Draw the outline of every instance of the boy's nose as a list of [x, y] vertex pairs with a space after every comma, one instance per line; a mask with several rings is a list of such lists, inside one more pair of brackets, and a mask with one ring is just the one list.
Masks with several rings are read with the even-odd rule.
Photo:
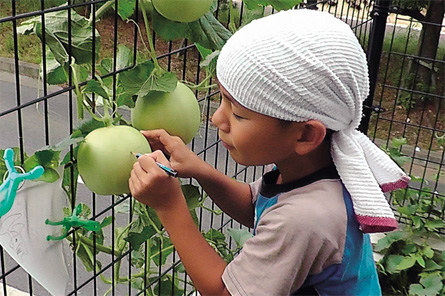
[[219, 106], [212, 116], [211, 119], [211, 124], [219, 129], [224, 132], [228, 132], [229, 130], [229, 125], [227, 119], [227, 118], [224, 113], [224, 108], [221, 106]]

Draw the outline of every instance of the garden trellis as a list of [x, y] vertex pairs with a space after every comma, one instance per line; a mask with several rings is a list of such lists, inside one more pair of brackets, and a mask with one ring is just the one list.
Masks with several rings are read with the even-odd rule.
[[[15, 147], [17, 165], [31, 169], [38, 160], [46, 163], [46, 182], [63, 175], [59, 168], [64, 169], [63, 186], [69, 197], [63, 210], [65, 218], [75, 213], [80, 219], [97, 221], [102, 228], [95, 232], [80, 227], [68, 228], [68, 235], [63, 241], [63, 250], [68, 276], [66, 295], [122, 295], [193, 294], [193, 288], [171, 244], [151, 209], [137, 203], [128, 195], [99, 197], [78, 181], [75, 148], [87, 133], [102, 123], [94, 117], [105, 112], [103, 106], [112, 101], [109, 121], [128, 125], [133, 97], [183, 80], [193, 89], [201, 109], [201, 124], [198, 133], [189, 145], [202, 158], [222, 171], [242, 181], [252, 182], [262, 174], [262, 168], [237, 166], [219, 143], [217, 133], [210, 120], [220, 98], [212, 76], [217, 51], [234, 30], [246, 22], [284, 7], [257, 7], [254, 1], [214, 1], [211, 14], [202, 21], [183, 25], [172, 23], [156, 14], [147, 17], [142, 11], [147, 1], [103, 0], [43, 0], [37, 1], [5, 0], [0, 3], [0, 35], [3, 41], [0, 49], [0, 150]], [[445, 134], [444, 89], [444, 52], [439, 51], [437, 59], [424, 59], [409, 51], [409, 40], [418, 40], [419, 23], [392, 10], [397, 1], [307, 1], [290, 1], [284, 1], [297, 8], [327, 10], [350, 25], [367, 53], [369, 63], [372, 93], [365, 105], [362, 129], [393, 156], [398, 158], [407, 172], [420, 177], [408, 189], [417, 192], [417, 198], [433, 202], [435, 206], [419, 210], [419, 214], [443, 220], [445, 183], [443, 174]], [[206, 196], [193, 180], [181, 180], [198, 225], [208, 240], [226, 260], [231, 260], [244, 239], [248, 237], [248, 230], [222, 213]], [[30, 295], [48, 295], [47, 289], [21, 266], [2, 248], [0, 253], [2, 290], [5, 295], [11, 294], [11, 286]], [[419, 88], [420, 82], [408, 83], [408, 66], [417, 61], [431, 66], [433, 78]], [[162, 79], [153, 82], [148, 74], [156, 67], [155, 60], [165, 72]], [[405, 204], [410, 195], [405, 192], [391, 198], [395, 207]], [[81, 105], [85, 102], [92, 104], [91, 114]], [[406, 222], [407, 215], [398, 211], [401, 222]], [[414, 75], [411, 79], [421, 79]]]

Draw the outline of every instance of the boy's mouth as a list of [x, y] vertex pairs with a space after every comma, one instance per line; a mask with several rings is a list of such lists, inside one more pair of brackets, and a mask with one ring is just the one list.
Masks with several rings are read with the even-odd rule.
[[222, 145], [227, 149], [230, 150], [234, 148], [234, 147], [228, 144], [222, 140], [221, 141]]

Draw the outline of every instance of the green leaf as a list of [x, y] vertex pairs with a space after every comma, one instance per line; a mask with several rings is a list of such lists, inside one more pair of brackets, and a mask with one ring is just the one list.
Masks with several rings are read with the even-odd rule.
[[139, 250], [140, 246], [146, 241], [151, 238], [155, 233], [156, 235], [156, 230], [151, 226], [145, 226], [142, 231], [142, 232], [139, 233], [135, 232], [129, 232], [128, 236], [124, 238], [124, 240], [130, 243], [131, 247], [135, 250]]
[[420, 255], [418, 254], [414, 257], [416, 257], [416, 260], [419, 265], [423, 268], [424, 268], [426, 263], [425, 262], [424, 258]]
[[422, 252], [426, 257], [430, 259], [433, 258], [434, 254], [434, 250], [429, 246], [426, 246], [422, 251]]
[[119, 83], [124, 89], [126, 94], [130, 95], [134, 95], [140, 91], [141, 87], [146, 81], [150, 76], [154, 68], [154, 65], [152, 61], [147, 61], [137, 64], [136, 66], [130, 69], [119, 74]]
[[204, 237], [214, 242], [224, 242], [226, 238], [224, 234], [221, 232], [215, 229], [211, 229], [206, 233], [205, 232]]
[[92, 131], [98, 128], [104, 127], [107, 125], [102, 121], [97, 120], [93, 118], [92, 119], [81, 121], [79, 125], [73, 133], [72, 137], [84, 137], [90, 133]]
[[407, 139], [402, 137], [398, 137], [400, 138], [393, 138], [391, 141], [391, 146], [397, 148], [397, 149], [401, 148], [402, 145], [406, 145], [407, 143]]
[[391, 157], [398, 165], [402, 167], [403, 165], [409, 161], [410, 161], [410, 157], [402, 156], [395, 156], [391, 155]]
[[125, 1], [119, 1], [118, 4], [118, 13], [120, 17], [124, 20], [126, 20], [131, 17], [134, 13], [135, 12], [136, 0], [127, 0]]
[[377, 244], [374, 247], [374, 251], [379, 252], [380, 252], [388, 248], [392, 245], [392, 241], [386, 236], [378, 240]]
[[99, 65], [96, 66], [96, 68], [102, 76], [107, 74], [113, 72], [113, 59], [109, 58], [106, 58], [102, 60]]
[[440, 265], [433, 260], [429, 259], [430, 260], [426, 260], [426, 262], [425, 266], [424, 271], [433, 271], [440, 270], [444, 267], [441, 265]]
[[75, 137], [77, 138], [68, 137], [63, 140], [55, 145], [51, 146], [49, 146], [50, 149], [54, 151], [62, 151], [68, 148], [69, 146], [78, 144], [79, 143], [83, 141], [84, 141], [84, 137]]
[[412, 215], [418, 210], [419, 206], [420, 205], [408, 205], [406, 206], [402, 206], [397, 208], [397, 211], [402, 214], [404, 214], [410, 216]]
[[125, 45], [119, 44], [117, 50], [116, 65], [116, 69], [119, 70], [123, 69], [130, 66], [132, 62], [132, 57], [133, 55], [131, 50], [127, 47]]
[[97, 30], [95, 32], [95, 38], [93, 41], [93, 27], [86, 18], [80, 15], [74, 10], [70, 10], [70, 17], [67, 10], [59, 10], [61, 11], [50, 12], [45, 14], [45, 32], [42, 32], [41, 17], [39, 16], [23, 22], [24, 27], [22, 31], [28, 33], [33, 23], [34, 24], [33, 31], [41, 40], [44, 33], [46, 44], [53, 53], [56, 60], [62, 65], [68, 62], [69, 57], [68, 50], [73, 58], [80, 64], [86, 63], [91, 64], [92, 58], [93, 42], [95, 42], [96, 56], [96, 60], [99, 52], [100, 42], [100, 36]]
[[59, 179], [60, 176], [57, 170], [50, 168], [45, 168], [44, 174], [37, 180], [49, 183], [50, 183], [54, 182]]
[[214, 50], [220, 50], [231, 36], [231, 32], [224, 27], [214, 16], [211, 12], [207, 12], [203, 17], [194, 22], [188, 23], [191, 29], [188, 39], [205, 47]]
[[219, 50], [213, 51], [204, 47], [201, 45], [196, 43], [195, 45], [198, 50], [199, 51], [202, 58], [202, 60], [200, 64], [200, 67], [204, 68], [213, 75], [217, 74], [216, 73], [216, 63], [220, 52]]
[[443, 286], [442, 280], [441, 276], [440, 276], [436, 274], [428, 276], [420, 278], [420, 284], [411, 284], [409, 290], [410, 294], [415, 295], [438, 295], [441, 290], [442, 290]]
[[103, 228], [111, 224], [113, 220], [114, 220], [112, 216], [108, 216], [104, 218], [100, 224], [101, 228]]
[[236, 243], [238, 248], [242, 248], [246, 240], [247, 240], [253, 237], [252, 233], [251, 233], [246, 229], [245, 228], [241, 229], [237, 229], [229, 228], [227, 231], [231, 237], [235, 240]]
[[137, 93], [138, 97], [143, 97], [147, 95], [150, 91], [172, 92], [175, 90], [178, 81], [175, 73], [171, 72], [166, 72], [160, 75], [156, 75], [152, 73], [148, 78], [142, 85], [140, 89]]
[[23, 167], [27, 172], [31, 170], [40, 164], [44, 169], [44, 173], [41, 177], [36, 180], [38, 180], [50, 183], [56, 181], [60, 177], [57, 169], [59, 165], [60, 151], [56, 151], [49, 148], [44, 148], [37, 151], [30, 157], [24, 162]]
[[[94, 270], [94, 256], [92, 256], [93, 251], [91, 250], [89, 246], [79, 241], [76, 250], [76, 257], [80, 259], [82, 262], [87, 272], [90, 272]], [[99, 268], [100, 268], [101, 264], [97, 259], [96, 262]]]
[[[77, 162], [73, 162], [71, 159], [71, 154], [72, 153], [68, 152], [61, 163], [61, 165], [65, 165], [63, 173], [62, 188], [66, 193], [69, 199], [71, 204], [75, 203], [77, 194], [77, 182], [79, 174], [77, 166]], [[77, 159], [78, 146], [73, 149], [73, 159]], [[70, 163], [70, 165], [66, 164]]]
[[[48, 50], [46, 52], [46, 74], [47, 82], [50, 84], [55, 85], [67, 83], [69, 79], [68, 74], [67, 67], [69, 66], [65, 63], [63, 67], [56, 59], [52, 51]], [[43, 60], [40, 66], [40, 71], [41, 77], [43, 74]]]
[[85, 92], [94, 93], [106, 99], [110, 98], [107, 92], [101, 83], [95, 80], [89, 80], [86, 85], [84, 90]]
[[298, 5], [303, 1], [301, 0], [243, 0], [243, 1], [248, 9], [251, 10], [255, 9], [259, 5], [263, 6], [267, 6], [271, 5], [274, 8], [279, 11], [282, 10], [287, 10], [292, 8]]
[[164, 277], [155, 285], [153, 290], [156, 291], [160, 291], [160, 295], [182, 295], [184, 294], [184, 290], [178, 287], [178, 284], [173, 282], [170, 278]]
[[185, 185], [182, 185], [181, 188], [184, 195], [186, 199], [188, 207], [191, 210], [195, 209], [199, 204], [200, 200], [201, 194], [199, 190], [199, 187], [189, 184]]
[[397, 264], [396, 269], [400, 271], [409, 269], [414, 266], [417, 260], [417, 258], [418, 257], [410, 255], [412, 256], [403, 256], [403, 258], [399, 264]]
[[402, 250], [402, 253], [405, 255], [410, 255], [408, 254], [413, 253], [417, 251], [417, 245], [415, 244], [406, 244]]
[[386, 269], [387, 272], [391, 274], [397, 273], [400, 271], [396, 269], [396, 268], [404, 258], [404, 256], [400, 255], [389, 255], [386, 259], [385, 265]]
[[151, 254], [155, 256], [153, 256], [153, 262], [158, 266], [162, 265], [161, 266], [165, 264], [168, 256], [173, 253], [174, 250], [172, 242], [168, 238], [164, 237], [162, 238], [162, 242], [160, 237], [155, 237], [150, 241], [153, 243], [151, 249]]
[[441, 220], [441, 219], [438, 219], [434, 220], [429, 220], [425, 222], [425, 227], [429, 229], [430, 231], [434, 231], [438, 229], [439, 228], [443, 228], [445, 226], [444, 221]]
[[224, 27], [213, 15], [211, 12], [207, 12], [204, 16], [194, 22], [186, 23], [181, 23], [168, 20], [156, 12], [152, 13], [153, 19], [153, 30], [166, 41], [170, 41], [180, 39], [188, 39], [192, 42], [197, 43], [211, 50], [220, 50], [231, 35], [231, 32]]

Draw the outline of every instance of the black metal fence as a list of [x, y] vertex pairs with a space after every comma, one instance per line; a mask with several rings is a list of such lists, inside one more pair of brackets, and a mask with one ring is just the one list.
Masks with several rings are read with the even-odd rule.
[[[145, 27], [137, 0], [135, 12], [124, 21], [118, 9], [102, 9], [107, 3], [132, 2], [128, 1], [87, 0], [75, 1], [43, 0], [39, 1], [1, 0], [0, 5], [0, 70], [0, 148], [17, 147], [18, 161], [23, 164], [28, 156], [45, 146], [55, 145], [72, 134], [79, 124], [76, 114], [76, 97], [79, 87], [86, 87], [89, 80], [99, 79], [111, 81], [108, 95], [114, 100], [119, 100], [117, 85], [118, 76], [148, 58], [148, 38], [143, 34]], [[392, 154], [405, 162], [402, 166], [411, 174], [420, 177], [411, 185], [418, 199], [426, 198], [435, 204], [428, 213], [443, 219], [445, 193], [444, 170], [445, 119], [444, 104], [444, 49], [442, 41], [439, 37], [438, 52], [434, 58], [419, 56], [410, 47], [413, 40], [420, 46], [418, 29], [426, 20], [417, 22], [396, 12], [397, 3], [386, 1], [308, 1], [297, 8], [327, 10], [350, 25], [367, 52], [370, 68], [371, 86], [376, 89], [365, 106], [362, 131], [367, 132], [379, 145], [393, 147]], [[77, 185], [77, 200], [71, 199], [66, 206], [72, 209], [79, 203], [85, 204], [85, 218], [104, 223], [103, 236], [92, 236], [80, 229], [75, 230], [86, 235], [80, 237], [71, 229], [62, 246], [68, 273], [67, 295], [91, 295], [102, 294], [121, 295], [194, 294], [193, 288], [167, 238], [162, 235], [141, 243], [139, 248], [121, 248], [123, 227], [139, 219], [136, 212], [145, 210], [136, 206], [130, 196], [97, 196], [81, 183]], [[203, 121], [199, 133], [189, 145], [199, 156], [225, 173], [250, 183], [261, 175], [262, 169], [236, 165], [219, 143], [217, 133], [209, 120], [220, 98], [216, 88], [195, 92], [201, 108]], [[153, 33], [151, 37], [161, 66], [177, 74], [177, 78], [200, 84], [205, 77], [206, 71], [200, 64], [203, 60], [195, 46], [190, 40], [184, 39], [166, 42]], [[241, 229], [240, 225], [223, 214], [200, 192], [200, 206], [194, 209], [200, 228], [227, 259], [232, 255], [229, 250], [236, 249], [236, 241], [228, 235], [229, 229]], [[45, 285], [35, 278], [36, 274], [21, 266], [2, 247], [0, 281], [4, 295], [12, 294], [12, 287], [31, 295], [49, 295]], [[241, 2], [234, 1], [234, 8], [229, 10], [228, 1], [219, 1], [214, 15], [225, 27], [233, 18], [235, 27], [261, 14], [274, 13], [273, 9], [247, 10]], [[51, 42], [52, 34], [41, 34], [50, 26], [66, 31], [64, 46], [70, 62], [72, 57], [88, 59], [84, 68], [68, 67], [62, 69], [54, 63], [53, 49], [46, 46]], [[70, 48], [77, 43], [79, 18], [90, 15], [82, 21], [90, 21], [88, 50], [80, 55]], [[63, 165], [69, 173], [68, 184], [72, 189], [78, 181], [73, 161], [75, 152], [72, 145], [65, 148], [67, 158]], [[405, 192], [403, 196], [395, 199], [395, 203], [403, 204], [410, 196]], [[122, 45], [126, 45], [127, 63], [122, 63]], [[54, 263], [48, 262], [40, 268], [42, 274]], [[22, 26], [34, 17], [33, 29]], [[119, 111], [128, 121], [129, 111], [124, 109]], [[183, 184], [194, 184], [193, 180], [183, 180]], [[50, 19], [56, 15], [64, 17], [59, 20]], [[34, 30], [34, 35], [26, 34], [27, 30]], [[443, 29], [441, 23], [431, 25]]]

